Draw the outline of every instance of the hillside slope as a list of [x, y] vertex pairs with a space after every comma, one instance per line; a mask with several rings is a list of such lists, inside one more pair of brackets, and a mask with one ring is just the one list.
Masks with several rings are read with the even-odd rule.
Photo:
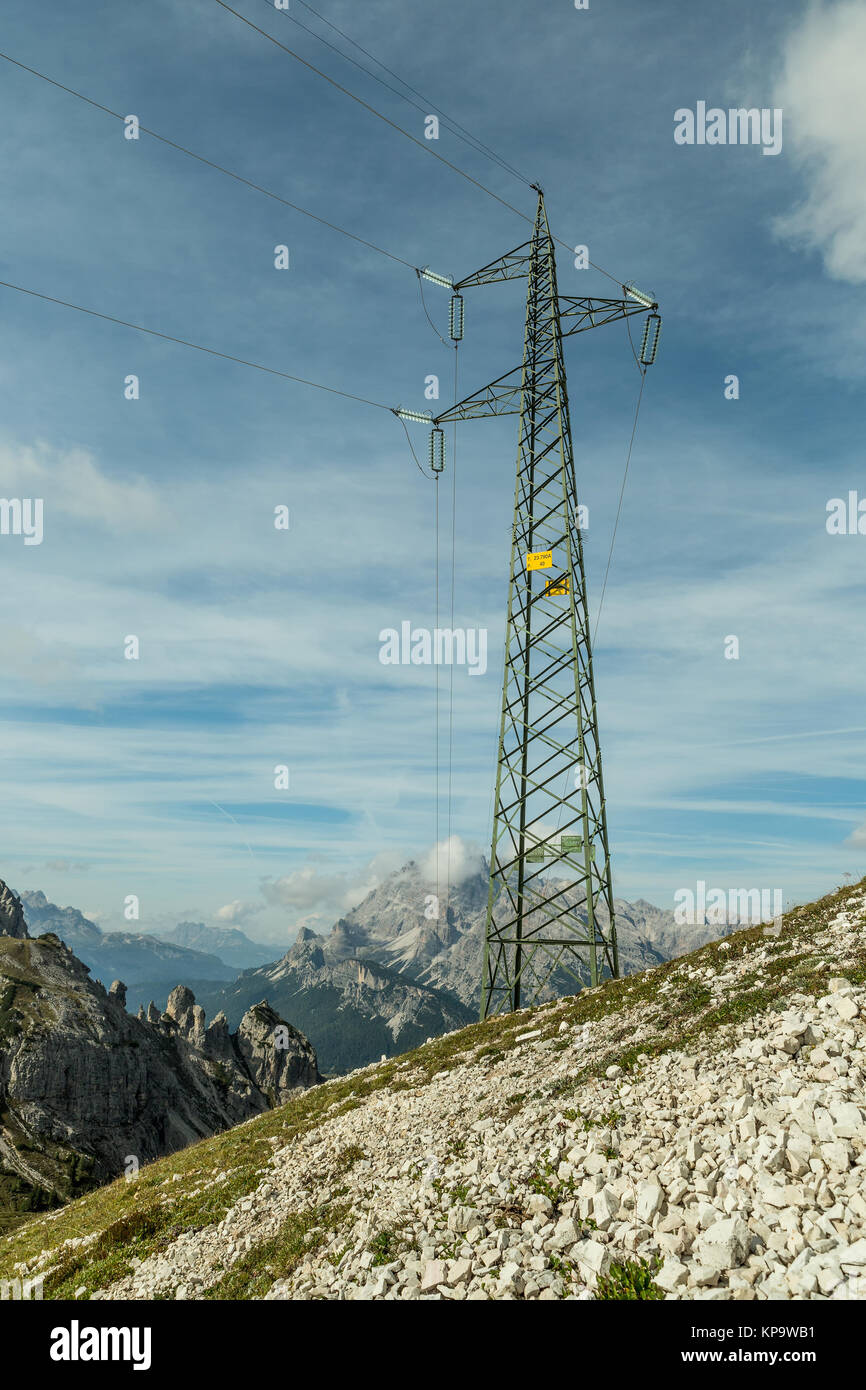
[[609, 1296], [618, 1265], [641, 1260], [667, 1298], [862, 1298], [866, 1276], [866, 880], [787, 915], [779, 936], [755, 927], [643, 973], [535, 1009], [473, 1025], [405, 1056], [325, 1084], [274, 1111], [144, 1169], [134, 1183], [118, 1182], [0, 1240], [0, 1277], [41, 1271], [46, 1297], [135, 1298], [520, 1299]]

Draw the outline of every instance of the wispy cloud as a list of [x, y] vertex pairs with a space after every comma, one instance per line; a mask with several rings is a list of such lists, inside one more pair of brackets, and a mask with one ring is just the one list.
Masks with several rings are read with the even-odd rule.
[[830, 275], [855, 284], [866, 283], [866, 90], [863, 79], [863, 55], [866, 50], [866, 10], [860, 0], [845, 0], [832, 4], [812, 3], [800, 22], [792, 28], [785, 43], [774, 103], [785, 110], [786, 148], [800, 166], [807, 192], [797, 207], [775, 219], [777, 234], [804, 248], [819, 252]]

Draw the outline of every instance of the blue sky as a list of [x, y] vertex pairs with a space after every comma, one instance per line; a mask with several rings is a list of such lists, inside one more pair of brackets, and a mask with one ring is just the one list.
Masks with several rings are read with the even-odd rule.
[[[665, 314], [660, 356], [649, 376], [594, 658], [616, 892], [671, 907], [680, 886], [781, 887], [787, 903], [813, 896], [866, 869], [863, 537], [826, 534], [826, 501], [866, 487], [861, 431], [866, 342], [866, 101], [860, 76], [866, 21], [863, 3], [696, 6], [591, 0], [590, 8], [489, 3], [321, 0], [320, 11], [545, 189], [552, 230], [614, 274], [653, 289]], [[3, 619], [3, 878], [120, 927], [125, 896], [140, 897], [140, 928], [161, 929], [184, 917], [242, 924], [252, 935], [286, 942], [301, 919], [327, 924], [388, 869], [447, 834], [447, 671], [441, 683], [440, 804], [434, 815], [434, 669], [380, 665], [378, 632], [403, 622], [434, 626], [433, 485], [418, 474], [393, 416], [0, 288], [1, 495], [45, 499], [44, 543], [0, 536]], [[422, 315], [414, 273], [145, 137], [126, 142], [119, 122], [1, 61], [4, 215], [0, 278], [390, 405], [425, 409], [424, 377], [437, 373], [447, 402], [453, 361]], [[526, 239], [526, 223], [285, 55], [211, 0], [156, 0], [146, 7], [6, 0], [1, 49], [20, 61], [416, 264], [462, 276]], [[488, 673], [454, 672], [452, 832], [456, 867], [489, 841], [516, 440], [515, 419], [465, 422], [458, 430], [455, 624], [489, 630]], [[567, 362], [591, 604], [598, 604], [639, 380], [620, 324], [570, 340]], [[520, 286], [470, 291], [459, 371], [461, 397], [518, 363], [523, 336]], [[675, 146], [674, 111], [708, 105], [783, 108], [784, 148]], [[423, 115], [327, 51], [264, 0], [236, 0], [242, 12], [422, 139]], [[435, 149], [531, 217], [535, 195], [443, 128]], [[451, 471], [440, 485], [441, 611], [449, 607]], [[562, 293], [617, 293], [596, 271], [577, 271], [561, 248]], [[444, 333], [448, 297], [429, 285], [427, 305]], [[274, 765], [290, 767], [289, 793], [273, 789]], [[274, 269], [275, 245], [290, 246], [291, 269]], [[288, 533], [271, 523], [277, 504], [292, 510]], [[123, 660], [126, 635], [140, 637], [140, 660]], [[140, 376], [140, 400], [124, 399], [124, 377]], [[723, 398], [728, 373], [740, 377], [740, 400]], [[724, 659], [727, 635], [739, 636], [740, 660]], [[296, 0], [290, 14], [328, 34]]]

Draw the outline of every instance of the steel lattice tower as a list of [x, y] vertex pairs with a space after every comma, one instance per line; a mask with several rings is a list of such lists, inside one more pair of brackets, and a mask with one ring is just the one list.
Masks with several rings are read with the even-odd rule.
[[[434, 419], [434, 437], [447, 420], [519, 412], [519, 437], [506, 630], [505, 659], [482, 985], [481, 1017], [518, 1008], [569, 982], [598, 984], [604, 970], [619, 975], [610, 861], [581, 531], [563, 351], [564, 337], [635, 314], [648, 314], [640, 357], [643, 370], [654, 359], [660, 324], [653, 299], [626, 285], [620, 301], [559, 296], [554, 246], [540, 189], [532, 240], [453, 286], [458, 297], [466, 287], [528, 276], [523, 364]], [[544, 860], [555, 860], [561, 874], [547, 878]]]

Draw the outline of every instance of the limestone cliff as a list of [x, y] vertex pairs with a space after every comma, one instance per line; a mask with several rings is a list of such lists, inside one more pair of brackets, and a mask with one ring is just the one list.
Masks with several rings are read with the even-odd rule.
[[163, 1015], [154, 1008], [136, 1018], [125, 1012], [125, 987], [117, 980], [108, 991], [89, 978], [88, 969], [54, 935], [28, 939], [17, 899], [0, 884], [0, 1214], [47, 1206], [247, 1119], [285, 1101], [292, 1092], [320, 1082], [315, 1052], [305, 1037], [263, 1003], [250, 1008], [233, 1035], [222, 1013], [208, 1025], [191, 992], [181, 985], [172, 992]]

